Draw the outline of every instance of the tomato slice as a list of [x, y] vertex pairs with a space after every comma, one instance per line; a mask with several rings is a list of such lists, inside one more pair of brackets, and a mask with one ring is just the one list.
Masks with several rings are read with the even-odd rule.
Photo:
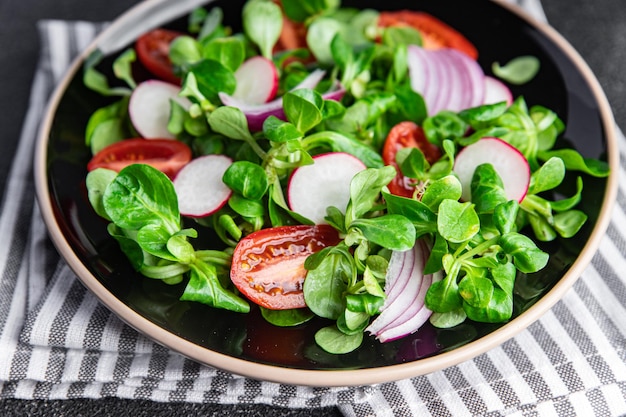
[[399, 167], [396, 161], [396, 155], [399, 150], [408, 147], [419, 148], [424, 154], [428, 162], [432, 164], [441, 157], [441, 150], [435, 145], [429, 142], [426, 137], [422, 128], [414, 123], [409, 121], [405, 121], [394, 126], [390, 131], [383, 147], [382, 157], [385, 164], [390, 165], [395, 167], [398, 173], [388, 186], [389, 189], [392, 194], [410, 198], [413, 196], [415, 189], [413, 180], [401, 174]]
[[299, 308], [306, 307], [303, 291], [303, 284], [307, 272], [304, 267], [304, 262], [308, 256], [326, 247], [338, 244], [340, 240], [337, 230], [328, 225], [296, 225], [270, 228], [254, 232], [240, 240], [234, 251], [231, 270], [231, 279], [235, 286], [251, 301], [266, 308], [276, 310]]
[[283, 15], [283, 24], [281, 33], [275, 47], [275, 51], [283, 51], [301, 48], [308, 48], [306, 40], [307, 29], [304, 23], [299, 22], [295, 22]]
[[161, 28], [152, 30], [144, 34], [137, 39], [135, 46], [138, 58], [145, 68], [155, 76], [163, 80], [176, 84], [180, 84], [180, 78], [174, 74], [173, 67], [169, 57], [169, 51], [170, 43], [177, 37], [184, 33]]
[[184, 143], [177, 140], [169, 139], [154, 139], [134, 138], [120, 141], [106, 147], [93, 156], [87, 166], [88, 172], [99, 168], [107, 168], [118, 172], [128, 165], [136, 163], [141, 163], [150, 165], [163, 172], [171, 178], [175, 176], [181, 168], [191, 160], [192, 156], [191, 149]]
[[476, 60], [478, 56], [477, 48], [464, 36], [456, 30], [440, 20], [426, 12], [422, 12], [409, 10], [401, 10], [399, 11], [384, 11], [380, 13], [378, 25], [381, 27], [398, 26], [403, 25], [410, 26], [420, 31], [423, 39], [423, 47], [430, 49], [437, 49], [445, 47], [453, 48], [462, 52]]

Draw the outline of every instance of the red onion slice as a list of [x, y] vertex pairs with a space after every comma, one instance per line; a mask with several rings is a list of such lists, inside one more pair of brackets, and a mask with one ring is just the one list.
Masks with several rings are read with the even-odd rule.
[[[433, 275], [423, 275], [423, 270], [429, 255], [429, 250], [424, 240], [418, 240], [411, 250], [404, 252], [393, 252], [387, 273], [385, 291], [387, 296], [380, 315], [365, 329], [374, 335], [382, 342], [393, 340], [415, 332], [426, 322], [431, 315], [431, 311], [426, 308], [424, 303], [426, 293], [434, 278]], [[401, 267], [397, 263], [402, 263]]]
[[483, 103], [485, 89], [484, 72], [477, 62], [455, 49], [447, 48], [432, 50], [422, 48], [411, 44], [408, 48], [408, 66], [412, 89], [422, 95], [426, 103], [429, 115], [434, 115], [443, 109], [457, 112], [468, 108], [477, 106]]

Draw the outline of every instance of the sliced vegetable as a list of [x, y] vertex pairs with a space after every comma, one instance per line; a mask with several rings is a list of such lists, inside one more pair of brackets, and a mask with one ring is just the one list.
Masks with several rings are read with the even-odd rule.
[[484, 76], [485, 88], [485, 94], [483, 104], [495, 104], [500, 102], [504, 102], [508, 105], [511, 105], [513, 102], [513, 95], [510, 89], [501, 81], [493, 77], [489, 76]]
[[476, 169], [480, 164], [490, 163], [502, 180], [507, 199], [521, 202], [527, 193], [530, 182], [530, 170], [528, 162], [521, 152], [507, 142], [494, 137], [485, 137], [461, 150], [456, 157], [453, 170], [457, 175], [462, 185], [462, 200], [471, 201], [470, 185]]
[[278, 89], [278, 81], [279, 81], [277, 69], [272, 61], [262, 56], [255, 56], [245, 61], [234, 73], [237, 83], [236, 89], [232, 96], [236, 99], [240, 100], [249, 104], [261, 104], [273, 100]]
[[385, 292], [387, 297], [381, 309], [381, 314], [365, 329], [382, 342], [394, 340], [415, 332], [426, 322], [432, 313], [425, 305], [425, 295], [433, 280], [433, 274], [424, 275], [423, 271], [430, 252], [423, 239], [419, 239], [412, 249], [403, 252], [393, 251], [386, 276]]
[[129, 114], [133, 125], [139, 134], [145, 138], [169, 138], [174, 139], [175, 135], [170, 132], [167, 128], [171, 110], [171, 99], [177, 102], [184, 108], [189, 108], [192, 104], [187, 98], [179, 96], [180, 88], [173, 84], [158, 80], [148, 80], [140, 84], [134, 89], [129, 102]]
[[[285, 121], [285, 115], [283, 109], [283, 103], [282, 96], [264, 104], [256, 104], [241, 100], [225, 93], [219, 93], [219, 97], [225, 106], [232, 106], [238, 108], [246, 115], [250, 131], [258, 131], [262, 130], [264, 121], [270, 116], [274, 116]], [[314, 89], [324, 77], [325, 71], [317, 69], [312, 72], [300, 83], [289, 91], [295, 91], [301, 89]], [[342, 98], [345, 91], [339, 84], [336, 84], [333, 89], [322, 95], [323, 99], [339, 101]]]
[[428, 142], [421, 127], [412, 122], [407, 121], [398, 124], [392, 128], [388, 135], [384, 145], [382, 155], [385, 165], [390, 165], [395, 167], [398, 173], [396, 177], [387, 185], [392, 194], [410, 198], [415, 193], [415, 183], [409, 178], [404, 176], [400, 171], [396, 158], [398, 151], [404, 148], [419, 148], [424, 154], [428, 163], [433, 163], [441, 157], [441, 150], [436, 146]]
[[306, 307], [302, 290], [307, 271], [304, 267], [305, 259], [311, 254], [319, 251], [328, 246], [337, 245], [340, 241], [337, 231], [329, 225], [306, 226], [302, 225], [295, 226], [284, 226], [264, 229], [253, 233], [241, 239], [234, 251], [231, 269], [231, 279], [235, 286], [250, 300], [263, 307], [274, 310], [301, 308]]
[[485, 93], [484, 73], [478, 63], [467, 56], [454, 49], [449, 48], [430, 50], [409, 44], [407, 61], [412, 89], [422, 95], [425, 101], [429, 115], [434, 115], [443, 110], [456, 111], [456, 112], [483, 104]]
[[196, 158], [180, 170], [174, 181], [174, 186], [179, 202], [179, 210], [182, 215], [193, 217], [204, 217], [214, 213], [225, 205], [233, 191], [221, 180], [225, 172], [232, 165], [232, 160], [224, 155], [211, 154]]
[[288, 186], [288, 199], [291, 210], [298, 213], [317, 224], [327, 223], [324, 219], [328, 207], [332, 206], [344, 213], [350, 197], [350, 183], [355, 175], [366, 168], [365, 164], [351, 154], [340, 152], [335, 152], [318, 155], [313, 158], [314, 164], [298, 167], [291, 175]]
[[462, 52], [475, 61], [478, 56], [478, 52], [476, 48], [467, 38], [450, 26], [428, 13], [408, 10], [401, 10], [399, 11], [384, 11], [380, 13], [378, 25], [382, 27], [399, 26], [409, 26], [418, 30], [422, 36], [423, 47], [429, 49], [452, 48]]
[[[269, 116], [274, 116], [282, 120], [285, 118], [282, 106], [282, 97], [263, 104], [256, 104], [241, 100], [225, 93], [219, 93], [219, 97], [225, 106], [231, 106], [239, 108], [245, 114], [251, 131], [262, 131], [263, 123]], [[325, 75], [325, 71], [321, 70], [315, 70], [305, 78], [302, 82], [292, 89], [292, 91], [303, 88], [315, 88]]]
[[161, 171], [172, 178], [178, 173], [178, 171], [190, 161], [192, 157], [192, 153], [189, 147], [182, 142], [170, 139], [154, 139], [134, 138], [120, 141], [106, 147], [97, 153], [90, 161], [87, 166], [88, 171], [92, 171], [98, 168], [106, 168], [118, 172], [129, 165], [137, 163], [147, 164]]
[[176, 84], [180, 84], [180, 78], [175, 75], [172, 64], [169, 57], [169, 51], [170, 43], [176, 38], [183, 34], [180, 32], [159, 28], [148, 32], [138, 38], [135, 45], [138, 58], [145, 68], [158, 78], [167, 82]]

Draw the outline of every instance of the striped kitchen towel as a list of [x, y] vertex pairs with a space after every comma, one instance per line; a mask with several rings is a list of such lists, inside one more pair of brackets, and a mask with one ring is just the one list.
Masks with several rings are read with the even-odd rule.
[[[460, 365], [427, 375], [391, 383], [362, 387], [316, 388], [255, 381], [198, 364], [154, 343], [124, 324], [85, 289], [51, 245], [34, 199], [34, 186], [31, 173], [34, 141], [46, 100], [74, 57], [103, 26], [85, 22], [43, 21], [39, 26], [42, 47], [40, 63], [32, 86], [31, 101], [1, 207], [0, 234], [5, 242], [0, 251], [0, 398], [36, 399], [99, 398], [110, 396], [163, 401], [210, 402], [227, 404], [260, 403], [284, 407], [309, 408], [314, 415], [316, 407], [337, 406], [346, 416], [475, 415], [620, 415], [626, 412], [626, 278], [621, 272], [626, 270], [626, 176], [626, 166], [621, 165], [618, 199], [608, 231], [590, 265], [566, 296], [538, 321], [504, 344]], [[545, 18], [539, 1], [518, 1], [538, 18]], [[626, 140], [620, 135], [622, 164], [626, 159]]]

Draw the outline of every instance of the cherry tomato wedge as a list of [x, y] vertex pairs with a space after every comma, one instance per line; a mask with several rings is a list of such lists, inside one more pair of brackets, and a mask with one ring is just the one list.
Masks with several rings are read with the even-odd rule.
[[174, 39], [183, 33], [166, 29], [155, 29], [144, 34], [137, 39], [135, 46], [138, 59], [147, 70], [160, 79], [176, 84], [180, 84], [180, 78], [174, 74], [173, 67], [169, 57], [169, 50], [170, 44]]
[[254, 232], [240, 240], [234, 251], [231, 270], [231, 279], [235, 286], [251, 301], [265, 308], [276, 310], [299, 308], [306, 307], [303, 291], [303, 284], [307, 272], [304, 267], [304, 262], [308, 256], [328, 246], [333, 246], [339, 243], [340, 239], [336, 230], [328, 225], [297, 225], [269, 228]]
[[99, 168], [107, 168], [118, 172], [128, 165], [136, 163], [141, 163], [150, 165], [163, 172], [171, 178], [175, 176], [182, 167], [190, 161], [192, 157], [192, 153], [189, 147], [184, 143], [177, 140], [169, 139], [154, 139], [134, 138], [120, 141], [106, 147], [93, 156], [87, 166], [88, 172]]
[[415, 190], [414, 183], [411, 179], [402, 175], [396, 161], [396, 154], [401, 149], [409, 147], [419, 148], [424, 154], [428, 163], [433, 163], [441, 157], [441, 150], [435, 145], [429, 142], [426, 137], [422, 128], [414, 123], [409, 121], [405, 121], [394, 126], [390, 131], [383, 147], [382, 156], [384, 163], [395, 167], [398, 173], [388, 186], [391, 193], [395, 195], [411, 198]]
[[456, 30], [440, 20], [426, 12], [422, 12], [409, 10], [401, 10], [399, 11], [384, 11], [380, 13], [378, 25], [381, 27], [398, 26], [403, 25], [410, 26], [418, 30], [422, 36], [424, 48], [435, 49], [446, 47], [453, 48], [462, 52], [476, 60], [478, 56], [477, 48], [464, 36]]
[[308, 48], [306, 38], [307, 29], [304, 23], [299, 22], [295, 22], [284, 16], [282, 30], [278, 40], [275, 46], [275, 51], [282, 51], [303, 48]]

